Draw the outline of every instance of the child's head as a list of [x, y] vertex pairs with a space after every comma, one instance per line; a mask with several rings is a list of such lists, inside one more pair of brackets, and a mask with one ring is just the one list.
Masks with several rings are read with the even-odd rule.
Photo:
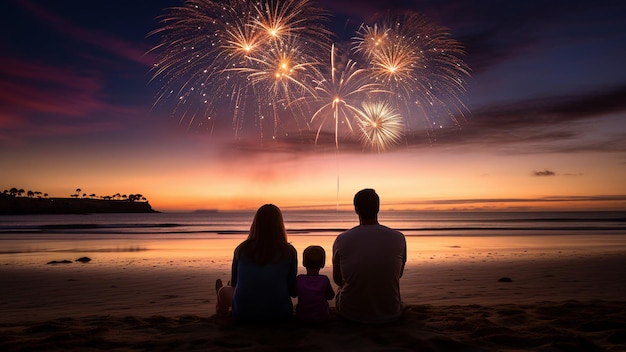
[[303, 255], [303, 266], [308, 269], [322, 269], [325, 265], [325, 250], [320, 246], [309, 246], [304, 250]]

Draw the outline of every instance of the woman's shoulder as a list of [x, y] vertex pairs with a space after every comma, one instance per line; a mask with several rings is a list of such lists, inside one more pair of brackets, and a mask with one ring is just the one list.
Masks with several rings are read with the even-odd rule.
[[294, 246], [290, 243], [287, 243], [286, 249], [288, 250], [290, 255], [293, 256], [297, 257], [297, 251]]
[[250, 243], [250, 240], [246, 239], [237, 246], [234, 251], [234, 256], [238, 258], [244, 248]]

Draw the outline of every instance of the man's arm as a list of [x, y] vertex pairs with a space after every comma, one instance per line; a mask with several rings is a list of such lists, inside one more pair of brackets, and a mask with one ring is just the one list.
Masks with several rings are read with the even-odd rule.
[[406, 239], [404, 242], [403, 256], [402, 259], [402, 264], [400, 272], [400, 277], [402, 277], [405, 266], [407, 259], [407, 252]]
[[334, 253], [332, 261], [333, 267], [333, 280], [339, 287], [343, 287], [343, 282], [341, 273], [340, 260], [338, 253]]

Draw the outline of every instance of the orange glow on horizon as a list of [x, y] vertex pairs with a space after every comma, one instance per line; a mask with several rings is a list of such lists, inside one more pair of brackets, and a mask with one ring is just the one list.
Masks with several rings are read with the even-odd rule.
[[[223, 149], [215, 150], [203, 141], [197, 145], [182, 145], [179, 150], [145, 148], [149, 151], [126, 151], [122, 159], [115, 153], [96, 159], [81, 150], [63, 150], [64, 159], [51, 160], [37, 150], [13, 160], [15, 171], [3, 177], [0, 191], [14, 187], [47, 193], [52, 197], [69, 197], [78, 188], [88, 195], [143, 194], [156, 211], [191, 211], [199, 209], [253, 210], [266, 203], [273, 203], [283, 208], [352, 210], [352, 199], [355, 192], [363, 188], [374, 188], [380, 194], [382, 210], [626, 210], [626, 186], [622, 178], [624, 166], [609, 158], [586, 157], [581, 164], [581, 154], [552, 156], [534, 155], [499, 156], [468, 152], [443, 152], [435, 148], [427, 150], [395, 150], [383, 153], [254, 153]], [[554, 176], [535, 176], [532, 171], [544, 169], [541, 165], [549, 165], [556, 171]], [[582, 173], [581, 165], [594, 172]], [[181, 144], [189, 140], [176, 141]], [[597, 197], [604, 195], [616, 197]]]
[[[393, 199], [387, 200], [381, 200], [381, 212], [390, 211], [613, 211], [626, 208], [626, 201], [545, 201], [529, 199], [525, 201], [510, 202], [484, 201], [477, 200], [471, 203], [461, 202], [456, 203], [452, 200], [398, 201]], [[207, 209], [225, 211], [256, 210], [261, 204], [272, 203], [284, 209], [301, 210], [330, 210], [353, 211], [353, 204], [351, 199], [340, 199], [338, 203], [330, 199], [305, 202], [299, 200], [280, 197], [266, 198], [246, 198], [214, 199], [188, 198], [166, 199], [158, 198], [149, 202], [156, 211], [190, 211]], [[444, 204], [448, 201], [451, 204]]]

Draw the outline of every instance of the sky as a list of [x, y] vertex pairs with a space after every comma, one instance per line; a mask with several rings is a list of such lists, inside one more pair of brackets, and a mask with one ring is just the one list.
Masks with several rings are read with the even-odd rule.
[[626, 210], [626, 63], [626, 3], [621, 1], [510, 1], [506, 3], [491, 1], [373, 1], [320, 0], [316, 3], [332, 16], [326, 25], [334, 34], [338, 46], [353, 36], [359, 25], [384, 10], [415, 10], [449, 31], [451, 37], [464, 45], [463, 60], [470, 70], [461, 99], [466, 109], [458, 124], [446, 124], [430, 133], [413, 133], [397, 146], [380, 152], [361, 147], [282, 137], [275, 141], [255, 131], [253, 122], [243, 121], [247, 134], [234, 130], [229, 113], [218, 113], [210, 133], [181, 122], [181, 113], [172, 104], [156, 102], [164, 84], [152, 76], [158, 54], [151, 50], [161, 41], [159, 35], [147, 35], [161, 26], [158, 19], [169, 8], [182, 5], [179, 0], [73, 1], [8, 0], [3, 3], [0, 66], [0, 191], [14, 187], [46, 193], [52, 197], [69, 197], [78, 188], [87, 195], [143, 194], [157, 211], [255, 209], [267, 202], [283, 208], [350, 208], [354, 193], [363, 188], [374, 188], [380, 194], [382, 209], [454, 210]]

